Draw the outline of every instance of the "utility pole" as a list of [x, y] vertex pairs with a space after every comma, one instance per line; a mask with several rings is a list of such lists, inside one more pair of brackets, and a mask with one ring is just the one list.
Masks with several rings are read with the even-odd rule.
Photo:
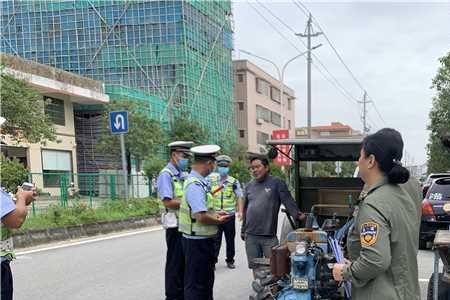
[[[312, 15], [310, 12], [305, 31], [303, 34], [295, 34], [301, 37], [307, 38], [307, 118], [308, 138], [311, 138], [311, 110], [312, 112], [311, 105], [311, 65], [312, 61], [311, 54], [311, 38], [319, 36], [323, 32], [313, 32], [312, 23]], [[307, 166], [307, 172], [309, 176], [312, 176], [312, 163], [308, 161]]]
[[299, 33], [298, 36], [307, 38], [307, 120], [308, 134], [308, 138], [311, 138], [311, 65], [312, 61], [311, 54], [312, 47], [311, 46], [311, 38], [319, 36], [323, 32], [313, 32], [312, 23], [312, 16], [310, 12], [309, 16], [304, 34]]
[[368, 125], [367, 124], [367, 104], [372, 102], [373, 101], [368, 101], [367, 96], [367, 92], [365, 91], [364, 90], [363, 101], [358, 101], [358, 103], [363, 104], [363, 109], [361, 118], [363, 122], [363, 134], [368, 134], [370, 129]]

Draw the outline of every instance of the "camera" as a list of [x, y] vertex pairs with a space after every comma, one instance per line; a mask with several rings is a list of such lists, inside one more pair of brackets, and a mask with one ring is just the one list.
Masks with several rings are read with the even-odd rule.
[[33, 183], [25, 182], [24, 182], [21, 187], [22, 189], [26, 191], [30, 191], [34, 188], [34, 184]]

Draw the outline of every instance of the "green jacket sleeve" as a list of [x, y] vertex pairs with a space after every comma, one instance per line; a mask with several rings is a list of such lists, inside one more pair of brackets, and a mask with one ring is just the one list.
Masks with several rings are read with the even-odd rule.
[[350, 279], [355, 286], [360, 287], [366, 285], [368, 281], [376, 277], [380, 274], [387, 270], [391, 263], [390, 234], [390, 224], [380, 210], [376, 208], [373, 204], [365, 203], [360, 208], [356, 225], [359, 232], [361, 245], [360, 256], [352, 263], [350, 267], [344, 270], [344, 278]]

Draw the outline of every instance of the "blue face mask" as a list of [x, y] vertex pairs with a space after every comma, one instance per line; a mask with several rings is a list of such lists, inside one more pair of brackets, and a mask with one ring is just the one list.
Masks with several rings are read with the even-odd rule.
[[188, 164], [189, 160], [187, 159], [179, 159], [177, 162], [177, 167], [178, 165], [179, 169], [183, 171], [187, 169]]
[[223, 176], [228, 175], [229, 171], [229, 167], [218, 167], [218, 170], [219, 174]]

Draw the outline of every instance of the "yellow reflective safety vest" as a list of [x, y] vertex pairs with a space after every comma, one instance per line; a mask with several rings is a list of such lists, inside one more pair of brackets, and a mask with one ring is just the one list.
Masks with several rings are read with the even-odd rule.
[[[212, 237], [217, 234], [218, 229], [217, 225], [209, 225], [203, 224], [197, 221], [193, 216], [192, 211], [187, 201], [184, 193], [181, 204], [180, 208], [179, 217], [179, 231], [187, 235], [195, 236]], [[206, 206], [208, 209], [208, 213], [214, 213], [214, 199], [210, 192], [205, 184], [201, 182], [198, 178], [194, 176], [190, 176], [185, 182], [184, 187], [184, 192], [190, 184], [196, 184], [203, 188], [205, 192], [205, 198]]]
[[[168, 173], [171, 177], [172, 179], [173, 195], [174, 199], [176, 198], [181, 199], [183, 196], [184, 191], [183, 190], [183, 180], [179, 179], [167, 166], [160, 171], [160, 175], [164, 172]], [[170, 212], [174, 212], [177, 216], [178, 218], [179, 210], [169, 209], [165, 207], [162, 201], [160, 201], [159, 204], [159, 208], [161, 213], [164, 214]]]
[[[223, 183], [225, 187], [214, 195], [215, 200], [215, 211], [224, 211], [228, 213], [232, 213], [236, 211], [236, 204], [237, 198], [234, 192], [234, 188], [237, 181], [234, 177], [228, 175], [226, 181]], [[214, 173], [210, 175], [211, 187], [212, 192], [221, 186], [220, 179], [221, 179], [220, 174]]]
[[[14, 248], [13, 244], [12, 231], [6, 226], [2, 223], [0, 224], [1, 230], [1, 237], [0, 252], [0, 256], [8, 259], [11, 260], [15, 257]], [[9, 197], [9, 195], [7, 195], [6, 191], [3, 190], [3, 187], [0, 187], [0, 193], [3, 193], [2, 197]]]
[[3, 224], [1, 224], [1, 243], [0, 256], [5, 257], [9, 257], [7, 258], [11, 259], [15, 258], [15, 255], [14, 251], [12, 234], [10, 229], [8, 228]]

